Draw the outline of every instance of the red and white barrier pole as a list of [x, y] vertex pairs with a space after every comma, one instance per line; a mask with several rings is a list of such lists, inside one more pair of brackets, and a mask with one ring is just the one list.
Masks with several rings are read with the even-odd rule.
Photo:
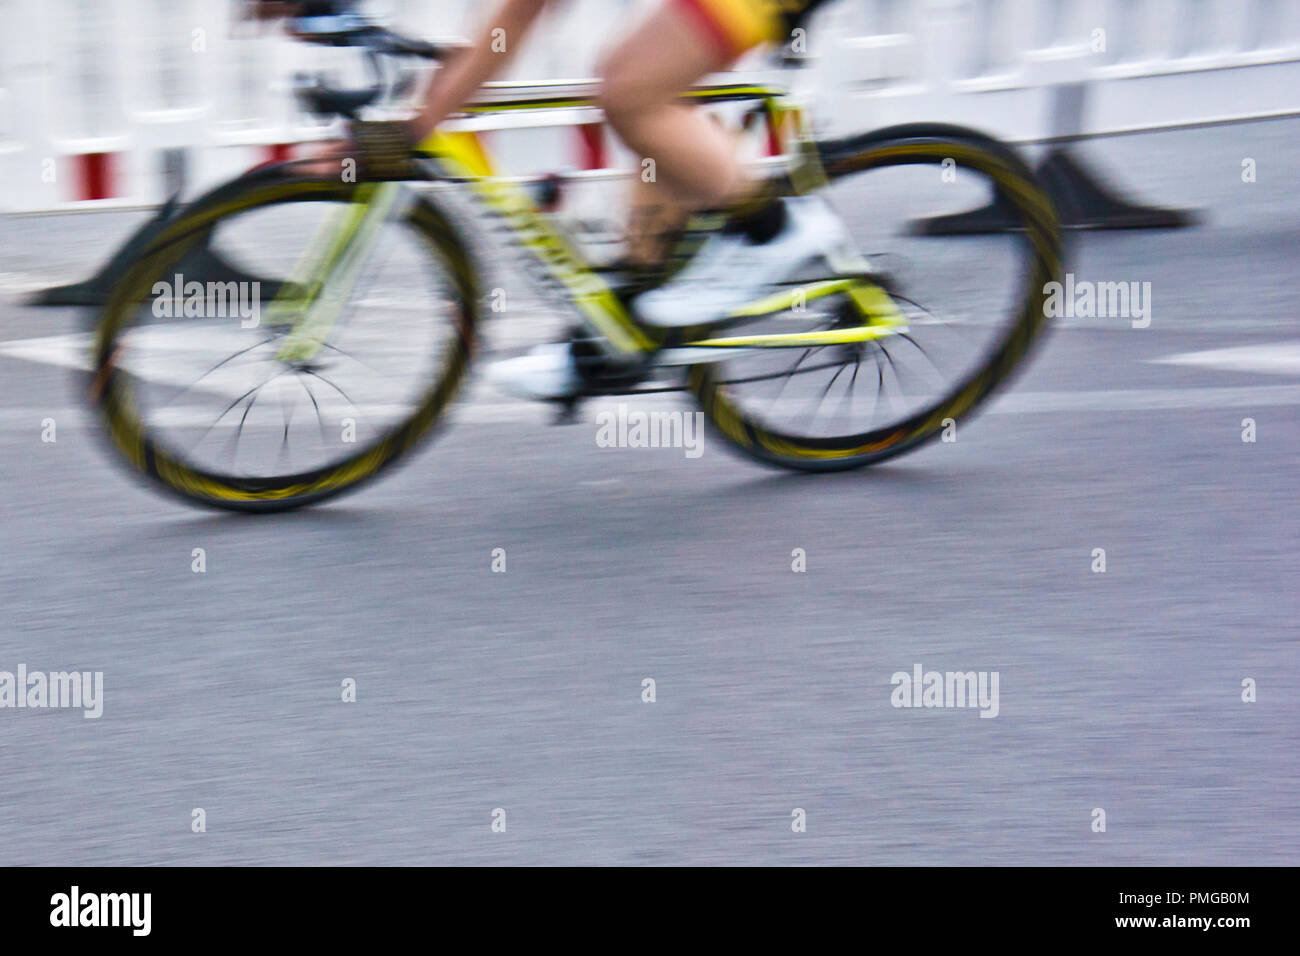
[[70, 157], [73, 169], [72, 182], [74, 190], [73, 198], [80, 201], [99, 200], [114, 198], [117, 194], [115, 176], [115, 154], [106, 152], [98, 152], [77, 155]]

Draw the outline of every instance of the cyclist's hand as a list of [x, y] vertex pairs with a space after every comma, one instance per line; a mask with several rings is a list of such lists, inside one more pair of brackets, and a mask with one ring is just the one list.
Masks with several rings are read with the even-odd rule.
[[249, 0], [243, 5], [242, 14], [245, 19], [263, 20], [281, 19], [299, 15], [300, 4], [286, 0]]
[[323, 143], [313, 147], [305, 162], [295, 164], [295, 173], [326, 178], [337, 178], [346, 183], [365, 181], [390, 181], [420, 178], [420, 171], [412, 156], [411, 133], [409, 125], [401, 121], [352, 122], [349, 129], [350, 140]]
[[349, 139], [341, 139], [311, 144], [302, 160], [294, 163], [294, 171], [303, 175], [324, 178], [333, 178], [353, 182], [357, 181], [359, 164], [357, 146]]

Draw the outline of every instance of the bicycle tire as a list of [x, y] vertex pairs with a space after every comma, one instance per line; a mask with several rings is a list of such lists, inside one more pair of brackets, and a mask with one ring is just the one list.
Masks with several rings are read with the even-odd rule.
[[341, 460], [309, 471], [282, 475], [246, 477], [196, 467], [172, 453], [139, 416], [132, 400], [131, 378], [118, 364], [120, 338], [134, 323], [138, 304], [148, 298], [148, 288], [180, 246], [195, 241], [225, 217], [279, 204], [310, 201], [351, 202], [359, 185], [318, 179], [288, 178], [273, 166], [219, 187], [187, 208], [138, 257], [115, 284], [95, 321], [90, 393], [112, 450], [134, 473], [193, 504], [230, 511], [263, 513], [288, 510], [319, 502], [356, 489], [389, 469], [427, 438], [463, 384], [476, 343], [481, 316], [478, 271], [456, 225], [438, 208], [421, 198], [412, 204], [405, 217], [451, 276], [458, 306], [453, 347], [415, 404], [412, 413]]
[[851, 435], [814, 437], [779, 431], [767, 426], [733, 402], [715, 364], [694, 365], [687, 374], [687, 388], [693, 393], [714, 433], [733, 449], [766, 465], [805, 471], [845, 470], [878, 463], [912, 450], [942, 433], [944, 422], [970, 416], [1019, 367], [1046, 326], [1046, 284], [1060, 276], [1061, 246], [1058, 215], [1052, 202], [1024, 161], [1003, 143], [971, 129], [945, 124], [909, 124], [816, 145], [827, 180], [831, 182], [866, 169], [952, 160], [991, 179], [1021, 220], [1033, 258], [1013, 321], [979, 366], [938, 400], [899, 423]]

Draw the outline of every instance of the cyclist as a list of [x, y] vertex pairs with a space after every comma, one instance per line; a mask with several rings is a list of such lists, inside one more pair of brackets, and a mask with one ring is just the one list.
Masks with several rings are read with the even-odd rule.
[[[628, 147], [654, 160], [659, 204], [685, 210], [718, 210], [727, 213], [726, 227], [703, 244], [688, 266], [668, 283], [638, 296], [631, 302], [638, 320], [654, 328], [703, 325], [756, 298], [770, 284], [793, 280], [811, 263], [823, 258], [844, 266], [853, 246], [840, 220], [819, 200], [807, 197], [785, 199], [776, 185], [751, 178], [740, 159], [733, 137], [704, 113], [681, 102], [680, 94], [705, 76], [727, 68], [742, 54], [763, 43], [783, 42], [824, 0], [665, 0], [605, 57], [598, 71], [603, 84], [599, 99], [608, 123]], [[431, 86], [421, 110], [403, 128], [410, 145], [420, 142], [502, 69], [550, 0], [502, 0], [473, 44], [448, 61]], [[529, 398], [564, 399], [580, 394], [584, 383], [568, 343], [542, 348], [520, 358], [497, 363], [492, 374], [498, 385]], [[355, 146], [364, 165], [368, 144], [362, 141]], [[505, 52], [494, 41], [505, 38]]]

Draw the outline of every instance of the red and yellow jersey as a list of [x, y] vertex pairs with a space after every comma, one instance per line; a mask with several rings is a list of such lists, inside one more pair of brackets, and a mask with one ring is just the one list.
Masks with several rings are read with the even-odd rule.
[[826, 0], [675, 0], [694, 15], [701, 26], [729, 56], [736, 56], [763, 43], [783, 43], [789, 40], [791, 32], [817, 7], [823, 4]]

